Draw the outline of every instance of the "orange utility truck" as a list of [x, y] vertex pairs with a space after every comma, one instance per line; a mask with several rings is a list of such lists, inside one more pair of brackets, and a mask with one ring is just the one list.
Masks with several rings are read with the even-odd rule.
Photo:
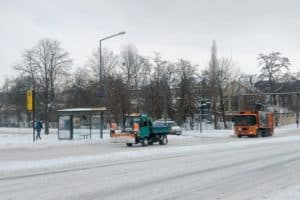
[[245, 110], [247, 111], [242, 111], [237, 114], [233, 116], [234, 128], [234, 133], [239, 137], [245, 136], [252, 137], [258, 137], [260, 136], [265, 137], [272, 136], [274, 131], [275, 123], [274, 119], [274, 115], [273, 113], [268, 111], [250, 110]]

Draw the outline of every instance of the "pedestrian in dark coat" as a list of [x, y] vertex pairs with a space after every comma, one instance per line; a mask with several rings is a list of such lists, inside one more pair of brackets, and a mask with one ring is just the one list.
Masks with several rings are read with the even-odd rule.
[[35, 127], [37, 131], [36, 140], [41, 139], [40, 132], [41, 134], [41, 129], [43, 129], [43, 126], [41, 121], [39, 121], [36, 123], [36, 127]]

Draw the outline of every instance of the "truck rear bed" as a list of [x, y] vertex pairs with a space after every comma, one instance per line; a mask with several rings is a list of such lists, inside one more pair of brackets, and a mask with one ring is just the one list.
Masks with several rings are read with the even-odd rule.
[[151, 132], [153, 134], [166, 134], [170, 133], [171, 130], [170, 127], [169, 127], [165, 125], [154, 125], [153, 127], [152, 125]]

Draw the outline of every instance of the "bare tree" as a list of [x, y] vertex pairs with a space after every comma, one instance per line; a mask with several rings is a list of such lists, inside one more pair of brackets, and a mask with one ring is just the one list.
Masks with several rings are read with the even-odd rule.
[[49, 113], [50, 109], [55, 103], [55, 92], [59, 87], [59, 80], [66, 76], [71, 65], [73, 61], [69, 58], [69, 54], [61, 48], [60, 44], [57, 40], [47, 39], [43, 39], [38, 42], [36, 46], [29, 50], [25, 50], [23, 61], [16, 69], [22, 72], [27, 74], [32, 77], [34, 86], [35, 85], [40, 87], [36, 88], [42, 92], [37, 92], [40, 102], [39, 102], [43, 107], [43, 117], [45, 121], [45, 134], [49, 134]]
[[175, 108], [172, 103], [171, 88], [171, 84], [174, 84], [174, 81], [176, 69], [176, 65], [162, 58], [159, 53], [155, 52], [153, 57], [149, 58], [144, 58], [143, 62], [142, 71], [143, 77], [142, 75], [143, 82], [142, 93], [144, 105], [143, 106], [143, 110], [151, 114], [155, 118], [170, 118], [174, 119], [175, 115]]
[[[280, 52], [272, 52], [269, 54], [259, 54], [258, 58], [257, 59], [259, 63], [260, 70], [261, 72], [259, 76], [259, 79], [266, 82], [265, 87], [266, 92], [270, 92], [275, 93], [279, 91], [284, 85], [279, 83], [283, 83], [288, 82], [287, 75], [289, 72], [290, 61], [289, 61], [288, 57], [286, 57], [282, 56]], [[272, 103], [277, 104], [276, 99], [274, 95], [272, 97]]]
[[217, 59], [217, 50], [216, 43], [214, 40], [211, 50], [211, 57], [208, 68], [202, 72], [203, 83], [202, 88], [205, 88], [204, 95], [210, 97], [212, 102], [212, 106], [211, 108], [213, 116], [214, 127], [215, 129], [219, 128], [218, 125], [219, 117], [221, 117], [224, 125], [224, 129], [228, 127], [226, 122], [225, 113], [225, 102], [224, 96], [226, 95], [229, 99], [230, 102], [233, 94], [233, 86], [232, 82], [238, 77], [239, 71], [236, 67], [233, 62], [230, 58], [225, 58]]
[[155, 95], [154, 94], [153, 99], [154, 105], [153, 103], [153, 108], [156, 112], [155, 111], [156, 116], [160, 118], [161, 117], [165, 118], [168, 117], [168, 98], [169, 94], [168, 87], [169, 89], [168, 82], [168, 76], [167, 71], [168, 61], [164, 60], [160, 55], [158, 52], [154, 53], [154, 57], [152, 58], [153, 64], [153, 75], [152, 73], [153, 78], [152, 82], [153, 86], [152, 89]]
[[98, 80], [94, 81], [90, 72], [90, 71], [86, 70], [86, 68], [78, 68], [75, 72], [72, 78], [70, 83], [64, 89], [65, 91], [63, 92], [66, 97], [67, 102], [68, 106], [76, 107], [87, 106], [95, 106], [99, 104], [97, 101], [96, 96], [96, 91], [99, 87], [98, 88], [99, 83]]
[[229, 99], [232, 95], [232, 88], [231, 88], [233, 84], [231, 84], [238, 76], [239, 73], [234, 64], [230, 58], [223, 58], [219, 60], [217, 77], [218, 87], [219, 94], [218, 94], [220, 101], [220, 108], [222, 117], [223, 125], [224, 123], [224, 128], [227, 129], [228, 127], [226, 122], [225, 113], [224, 97], [224, 93], [226, 93], [226, 95]]
[[55, 90], [59, 87], [58, 82], [61, 78], [67, 75], [68, 70], [72, 64], [72, 60], [69, 58], [69, 54], [60, 47], [60, 43], [56, 40], [47, 39], [43, 39], [38, 42], [35, 48], [36, 63], [38, 74], [38, 79], [41, 85], [43, 93], [43, 99], [42, 103], [44, 104], [45, 134], [49, 134], [49, 111], [53, 106], [55, 102]]
[[122, 78], [121, 75], [118, 75], [114, 77], [109, 77], [107, 83], [109, 85], [109, 89], [107, 93], [108, 99], [109, 99], [108, 108], [110, 111], [114, 119], [114, 121], [118, 123], [122, 121], [122, 119], [125, 115], [125, 114], [129, 112], [129, 104], [130, 104], [128, 96], [129, 92], [127, 87]]
[[207, 95], [211, 96], [212, 104], [212, 110], [214, 126], [215, 129], [218, 128], [218, 116], [217, 106], [218, 86], [218, 65], [217, 50], [216, 43], [214, 40], [211, 49], [211, 58], [209, 62], [209, 66], [208, 69], [203, 72], [203, 74], [206, 78], [207, 81], [208, 79], [209, 90], [209, 94]]
[[20, 63], [15, 66], [14, 67], [15, 70], [20, 71], [25, 74], [30, 76], [31, 78], [31, 83], [32, 89], [35, 89], [36, 87], [36, 80], [37, 68], [34, 51], [33, 49], [25, 49], [23, 55], [22, 54], [22, 59], [21, 63]]
[[142, 69], [144, 66], [144, 59], [140, 54], [139, 56], [137, 48], [133, 45], [129, 44], [129, 45], [124, 46], [122, 50], [121, 51], [121, 57], [123, 61], [123, 63], [121, 69], [126, 75], [125, 80], [126, 78], [126, 84], [130, 91], [131, 91], [130, 98], [130, 102], [134, 102], [135, 107], [135, 111], [139, 111], [139, 103], [140, 105], [139, 98], [140, 94], [139, 87], [140, 74], [143, 70]]
[[129, 45], [124, 46], [121, 51], [121, 57], [123, 62], [121, 68], [122, 71], [125, 72], [126, 76], [126, 82], [129, 87], [132, 85], [132, 80], [134, 69], [134, 68], [137, 64], [138, 57], [137, 48], [134, 46], [129, 44]]
[[184, 60], [180, 60], [177, 64], [178, 76], [180, 82], [179, 83], [180, 96], [177, 109], [179, 111], [178, 113], [180, 117], [179, 121], [181, 124], [185, 122], [188, 117], [190, 118], [190, 126], [193, 130], [194, 122], [194, 117], [196, 112], [197, 104], [197, 94], [195, 91], [195, 79], [193, 75], [195, 74], [196, 66], [192, 65], [189, 61]]
[[[104, 69], [104, 76], [106, 77], [115, 75], [117, 72], [117, 68], [120, 64], [120, 60], [119, 56], [115, 55], [114, 52], [107, 49], [103, 49], [105, 50], [102, 50], [102, 56], [101, 54], [102, 60], [102, 65]], [[100, 65], [99, 59], [100, 59], [99, 53], [99, 49], [96, 50], [98, 51], [94, 51], [90, 57], [85, 65], [88, 68], [84, 71], [89, 71], [90, 74], [91, 72], [92, 77], [95, 81], [99, 81], [100, 68], [99, 64]]]

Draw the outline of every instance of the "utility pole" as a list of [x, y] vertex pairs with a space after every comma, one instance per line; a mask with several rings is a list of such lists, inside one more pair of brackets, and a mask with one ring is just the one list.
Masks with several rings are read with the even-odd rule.
[[200, 111], [200, 132], [202, 135], [203, 130], [202, 132], [202, 122], [203, 124], [202, 119], [202, 106], [201, 104]]
[[200, 132], [202, 135], [203, 131], [203, 115], [202, 117], [203, 113], [202, 111], [203, 107], [203, 103], [202, 105], [203, 100], [202, 97], [199, 101], [199, 109], [200, 107], [199, 112], [199, 116], [200, 128]]
[[[105, 89], [105, 85], [104, 81], [103, 74], [102, 58], [102, 42], [105, 40], [107, 40], [120, 35], [124, 35], [126, 33], [123, 31], [118, 33], [107, 37], [103, 38], [99, 40], [99, 79], [100, 89], [99, 94], [100, 98], [100, 107], [104, 107], [106, 106], [106, 102], [105, 97], [106, 99]], [[103, 112], [101, 112], [100, 117], [100, 138], [103, 139], [103, 129], [104, 121]]]

